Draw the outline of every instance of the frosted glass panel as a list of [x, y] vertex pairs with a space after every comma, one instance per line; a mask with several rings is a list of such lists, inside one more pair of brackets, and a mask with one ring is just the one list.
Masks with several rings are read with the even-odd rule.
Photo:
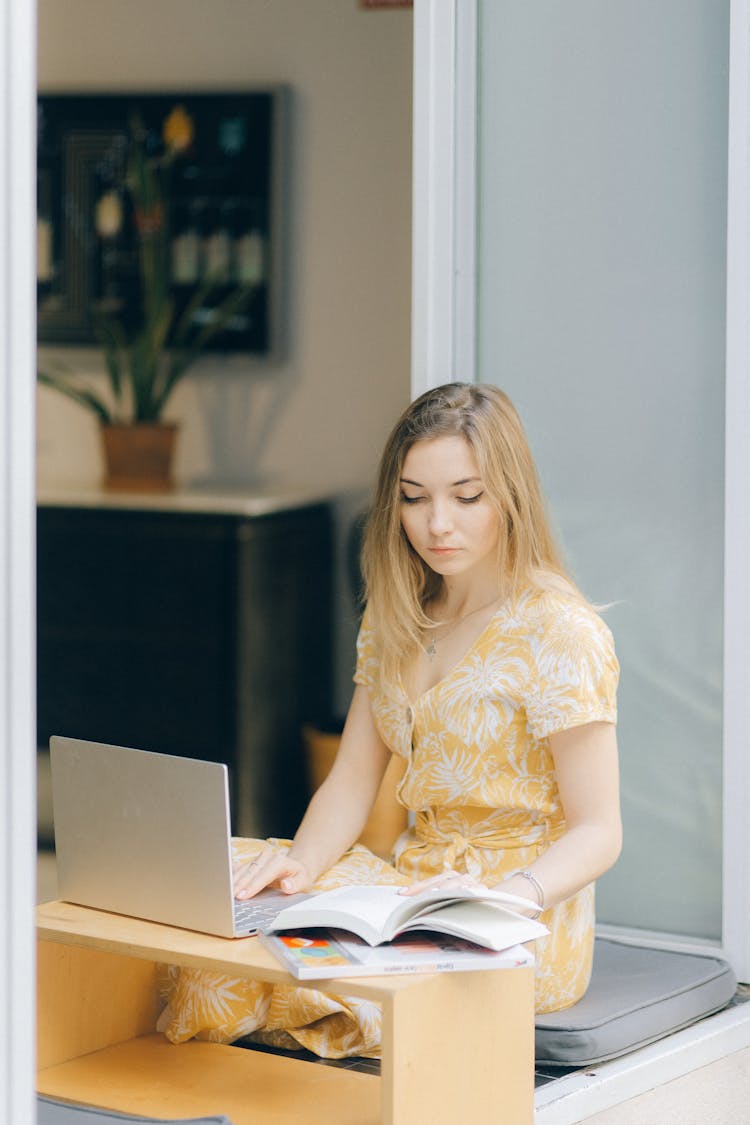
[[569, 0], [564, 5], [530, 0], [480, 1], [478, 378], [506, 388], [523, 415], [572, 570], [592, 600], [617, 603], [607, 612], [621, 660], [620, 721], [626, 847], [619, 863], [599, 884], [598, 914], [601, 921], [715, 938], [721, 935], [721, 882], [723, 464], [728, 0]]

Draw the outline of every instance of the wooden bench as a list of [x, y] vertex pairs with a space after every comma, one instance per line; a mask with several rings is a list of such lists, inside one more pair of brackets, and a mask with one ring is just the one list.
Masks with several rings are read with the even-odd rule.
[[533, 968], [494, 971], [326, 980], [326, 991], [375, 1000], [383, 1010], [382, 1077], [261, 1052], [194, 1040], [176, 1047], [154, 1030], [158, 1012], [156, 982], [157, 964], [167, 962], [284, 984], [294, 981], [256, 939], [227, 940], [54, 901], [38, 908], [38, 1091], [49, 1096], [129, 1113], [172, 1118], [224, 1113], [237, 1125], [314, 1125], [413, 1125], [421, 1121], [446, 1125], [465, 1119], [476, 1125], [531, 1125], [533, 1118]]

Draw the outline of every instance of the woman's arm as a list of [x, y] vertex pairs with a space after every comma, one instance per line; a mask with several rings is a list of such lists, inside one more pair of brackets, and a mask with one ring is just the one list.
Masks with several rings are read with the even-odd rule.
[[[545, 907], [554, 906], [597, 878], [612, 866], [620, 854], [622, 839], [620, 810], [618, 757], [615, 727], [607, 722], [593, 722], [552, 735], [550, 743], [561, 802], [567, 826], [565, 834], [527, 868], [543, 888]], [[524, 877], [516, 875], [503, 882], [502, 889], [528, 898], [534, 896], [534, 889]]]
[[[620, 852], [622, 836], [619, 797], [619, 776], [617, 746], [614, 725], [604, 722], [593, 722], [550, 736], [550, 743], [561, 802], [567, 825], [565, 834], [527, 868], [543, 891], [545, 909], [564, 900], [598, 877], [614, 864]], [[453, 884], [481, 887], [471, 876], [448, 870], [442, 874], [413, 884], [400, 893], [413, 894], [436, 885], [449, 887]], [[502, 882], [498, 888], [541, 905], [537, 891], [530, 880], [520, 875], [513, 875]]]
[[242, 864], [235, 869], [234, 889], [237, 898], [248, 899], [265, 887], [277, 883], [284, 892], [292, 893], [308, 889], [319, 875], [328, 869], [359, 837], [372, 807], [391, 756], [376, 729], [366, 688], [359, 684], [355, 689], [337, 755], [330, 773], [312, 798], [289, 851], [283, 852], [269, 848], [250, 864]]

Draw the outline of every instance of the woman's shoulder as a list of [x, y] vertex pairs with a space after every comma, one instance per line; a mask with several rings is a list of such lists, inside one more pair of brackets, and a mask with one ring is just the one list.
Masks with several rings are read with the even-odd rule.
[[577, 634], [585, 632], [611, 637], [610, 631], [599, 610], [593, 606], [569, 583], [562, 579], [555, 578], [548, 583], [529, 585], [517, 596], [509, 600], [495, 619], [499, 628], [506, 632], [510, 631], [533, 641], [558, 633]]
[[373, 623], [373, 618], [369, 606], [366, 606], [360, 623], [356, 645], [356, 669], [354, 677], [354, 682], [373, 688], [378, 678], [378, 672], [380, 661], [380, 653]]

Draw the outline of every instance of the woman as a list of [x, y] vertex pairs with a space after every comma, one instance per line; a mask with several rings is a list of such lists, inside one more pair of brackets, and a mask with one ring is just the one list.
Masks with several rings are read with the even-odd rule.
[[[273, 884], [289, 893], [357, 882], [399, 882], [412, 894], [433, 883], [496, 886], [529, 900], [529, 913], [540, 913], [551, 934], [537, 941], [536, 1009], [543, 1013], [568, 1007], [582, 996], [589, 981], [593, 944], [593, 882], [616, 861], [621, 845], [615, 717], [618, 668], [609, 630], [566, 575], [549, 530], [537, 475], [519, 418], [506, 395], [493, 386], [450, 384], [425, 393], [406, 410], [387, 441], [363, 551], [367, 606], [358, 641], [356, 687], [334, 768], [313, 798], [292, 844], [243, 842], [235, 872], [235, 894], [244, 899]], [[379, 1015], [369, 1004], [299, 988], [278, 988], [185, 970], [173, 978], [162, 1026], [175, 1041], [197, 1033], [227, 1040], [260, 1028], [280, 1031], [322, 1055], [378, 1054]], [[353, 845], [364, 825], [393, 752], [408, 762], [398, 798], [415, 813], [415, 824], [396, 843], [393, 867]]]

